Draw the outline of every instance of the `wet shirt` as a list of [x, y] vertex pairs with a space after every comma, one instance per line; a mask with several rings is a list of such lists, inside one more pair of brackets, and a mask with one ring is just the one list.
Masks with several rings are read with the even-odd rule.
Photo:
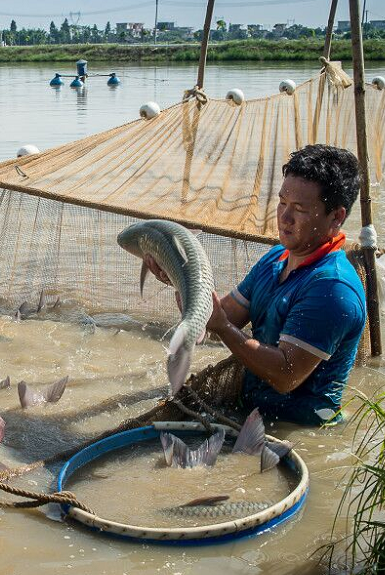
[[309, 377], [296, 389], [286, 394], [281, 394], [247, 369], [243, 385], [242, 400], [248, 410], [258, 406], [262, 414], [269, 418], [312, 424], [321, 424], [340, 408], [342, 392], [354, 362], [360, 338], [365, 322], [365, 296], [362, 284], [354, 268], [348, 260], [343, 250], [329, 252], [316, 261], [293, 270], [281, 284], [279, 278], [287, 262], [284, 258], [285, 247], [279, 245], [271, 249], [251, 270], [237, 288], [232, 291], [232, 295], [237, 302], [249, 310], [253, 337], [260, 342], [276, 346], [282, 341], [294, 344], [314, 354], [322, 360]]

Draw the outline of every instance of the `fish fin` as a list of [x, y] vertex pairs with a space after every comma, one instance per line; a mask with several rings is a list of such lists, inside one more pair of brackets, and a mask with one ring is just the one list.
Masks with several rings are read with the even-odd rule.
[[38, 313], [45, 307], [46, 303], [46, 298], [44, 292], [44, 290], [41, 290], [39, 301], [37, 309], [37, 313]]
[[45, 387], [42, 393], [45, 402], [49, 402], [54, 403], [60, 399], [63, 394], [65, 389], [68, 382], [69, 377], [67, 376], [56, 382]]
[[5, 432], [5, 425], [6, 425], [4, 420], [0, 417], [0, 443], [3, 440]]
[[160, 434], [160, 439], [162, 446], [164, 454], [165, 460], [167, 466], [172, 466], [173, 450], [174, 446], [173, 435], [162, 431]]
[[182, 258], [185, 264], [189, 263], [188, 262], [188, 258], [185, 250], [182, 244], [177, 236], [173, 235], [172, 238], [172, 240], [174, 244]]
[[260, 415], [257, 407], [248, 416], [240, 431], [233, 448], [232, 453], [240, 452], [250, 455], [261, 455], [265, 442], [265, 429], [261, 415]]
[[0, 381], [0, 389], [5, 389], [10, 387], [10, 376], [6, 376], [6, 378], [4, 380]]
[[206, 506], [214, 506], [218, 504], [231, 498], [227, 495], [221, 495], [219, 496], [211, 496], [199, 498], [195, 499], [184, 504], [180, 505], [180, 507], [185, 507]]
[[143, 296], [143, 290], [146, 277], [148, 273], [149, 269], [145, 261], [143, 261], [141, 269], [140, 278], [140, 291], [142, 298]]
[[27, 313], [28, 309], [28, 302], [26, 301], [24, 301], [19, 307], [15, 314], [15, 318], [18, 320], [21, 320], [21, 316], [26, 313]]
[[266, 446], [272, 451], [278, 455], [281, 460], [284, 456], [285, 456], [293, 449], [293, 445], [290, 441], [284, 440], [284, 441], [277, 443], [279, 442], [272, 442], [268, 441], [266, 442]]
[[280, 459], [279, 455], [275, 453], [265, 445], [263, 448], [261, 456], [261, 473], [268, 470], [273, 468], [274, 467], [279, 463]]
[[206, 333], [206, 329], [204, 329], [197, 339], [196, 344], [201, 344], [203, 341], [205, 337]]
[[185, 468], [190, 466], [190, 450], [186, 444], [182, 440], [176, 436], [170, 433], [164, 433], [163, 435], [162, 446], [166, 445], [165, 458], [168, 466]]
[[208, 441], [208, 445], [207, 454], [205, 458], [204, 464], [208, 466], [212, 466], [214, 465], [222, 447], [224, 442], [225, 437], [225, 433], [224, 429], [220, 428], [215, 434], [211, 435]]
[[33, 392], [28, 385], [23, 381], [18, 382], [18, 392], [21, 405], [22, 409], [27, 408], [44, 402], [44, 398], [41, 394], [37, 392]]
[[179, 391], [186, 380], [190, 365], [194, 345], [189, 351], [184, 345], [186, 334], [185, 328], [182, 322], [178, 327], [170, 341], [168, 355], [167, 367], [169, 380], [171, 385], [171, 390], [173, 396]]
[[60, 296], [58, 296], [52, 307], [52, 309], [54, 309], [59, 306], [60, 302], [61, 304]]

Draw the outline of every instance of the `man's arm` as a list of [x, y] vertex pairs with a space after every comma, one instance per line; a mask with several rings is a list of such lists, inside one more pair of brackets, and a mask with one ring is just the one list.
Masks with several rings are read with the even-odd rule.
[[214, 310], [207, 326], [208, 329], [216, 333], [235, 356], [253, 373], [268, 383], [278, 392], [284, 394], [296, 388], [311, 374], [320, 362], [321, 358], [293, 344], [281, 341], [278, 347], [261, 343], [238, 329], [246, 324], [248, 319], [248, 311], [233, 299], [230, 295], [220, 300], [215, 292], [213, 296]]

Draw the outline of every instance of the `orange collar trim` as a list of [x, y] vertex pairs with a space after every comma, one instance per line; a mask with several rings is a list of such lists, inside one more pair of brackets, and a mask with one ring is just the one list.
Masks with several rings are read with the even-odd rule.
[[[318, 248], [302, 262], [298, 265], [296, 269], [312, 264], [319, 260], [329, 253], [335, 251], [339, 250], [345, 243], [346, 237], [344, 233], [340, 232], [337, 236], [333, 238]], [[287, 248], [281, 255], [277, 261], [282, 261], [286, 260], [289, 256], [289, 251]]]

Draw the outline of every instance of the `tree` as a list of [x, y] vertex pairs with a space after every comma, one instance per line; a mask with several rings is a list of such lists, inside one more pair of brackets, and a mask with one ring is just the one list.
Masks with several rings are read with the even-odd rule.
[[70, 43], [71, 41], [70, 28], [69, 23], [67, 18], [66, 17], [62, 24], [60, 30], [60, 42], [66, 44]]
[[58, 43], [59, 39], [59, 32], [54, 22], [52, 20], [50, 24], [49, 34], [49, 38], [51, 43]]
[[227, 30], [227, 26], [226, 22], [222, 19], [219, 19], [216, 23], [218, 32], [219, 31], [226, 32]]
[[12, 20], [10, 26], [10, 30], [12, 33], [16, 33], [17, 31], [17, 26], [15, 20]]
[[111, 26], [109, 21], [108, 21], [105, 28], [104, 32], [105, 40], [108, 41], [111, 33]]

